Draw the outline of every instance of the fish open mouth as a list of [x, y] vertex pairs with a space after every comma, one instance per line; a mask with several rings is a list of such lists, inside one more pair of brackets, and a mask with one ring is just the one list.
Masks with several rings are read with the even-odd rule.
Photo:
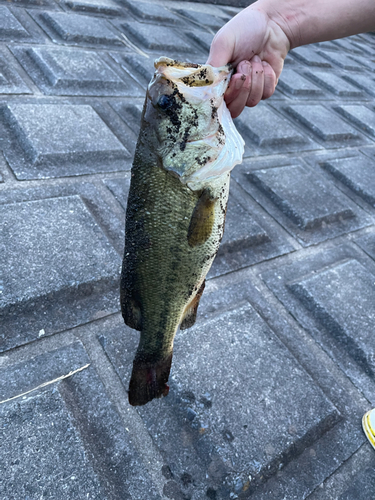
[[[203, 102], [208, 104], [208, 112], [212, 117], [211, 125], [206, 129], [201, 129], [202, 135], [187, 136], [181, 143], [185, 154], [184, 159], [187, 167], [176, 166], [174, 162], [164, 158], [164, 165], [167, 170], [178, 175], [182, 183], [187, 185], [191, 190], [198, 190], [203, 188], [210, 182], [230, 172], [234, 166], [242, 162], [244, 150], [244, 141], [236, 129], [224, 100], [224, 94], [228, 86], [232, 72], [232, 65], [227, 65], [217, 68], [207, 64], [197, 64], [178, 61], [165, 57], [161, 57], [154, 62], [155, 74], [149, 86], [149, 91], [161, 81], [167, 82], [173, 89], [173, 96], [177, 93], [181, 101], [180, 107], [185, 103], [193, 106]], [[199, 158], [195, 165], [193, 163], [188, 165], [189, 147], [198, 151], [206, 151], [207, 153], [189, 154], [193, 158]], [[168, 105], [169, 96], [162, 96], [163, 102], [158, 101], [158, 105]]]
[[[175, 83], [179, 82], [190, 88], [195, 87], [204, 87], [221, 84], [222, 89], [224, 93], [229, 82], [232, 71], [232, 66], [229, 64], [219, 68], [213, 67], [207, 64], [198, 64], [178, 61], [165, 57], [161, 57], [154, 62], [154, 66], [156, 70], [156, 74], [162, 73], [164, 77], [169, 79]], [[221, 92], [218, 88], [218, 94]]]
[[[196, 63], [186, 62], [171, 59], [163, 56], [158, 59], [154, 61], [154, 67], [157, 69], [158, 66], [163, 65], [167, 66], [171, 66], [182, 69], [198, 69], [209, 65], [204, 65]], [[234, 68], [232, 66], [229, 62], [225, 67], [227, 67], [229, 72], [230, 71]]]

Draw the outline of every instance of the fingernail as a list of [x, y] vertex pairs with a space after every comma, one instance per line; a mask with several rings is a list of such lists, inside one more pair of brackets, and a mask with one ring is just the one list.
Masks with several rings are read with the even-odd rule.
[[256, 55], [251, 59], [255, 62], [261, 62], [261, 60], [259, 56], [257, 55]]
[[262, 61], [262, 65], [265, 67], [270, 65], [265, 61]]
[[246, 61], [241, 64], [240, 71], [245, 75], [250, 75], [251, 73], [251, 63]]

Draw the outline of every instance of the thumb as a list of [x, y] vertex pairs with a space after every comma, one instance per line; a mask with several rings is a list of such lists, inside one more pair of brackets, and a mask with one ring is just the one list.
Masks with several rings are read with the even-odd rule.
[[234, 45], [234, 41], [230, 35], [226, 31], [224, 26], [215, 36], [211, 44], [209, 56], [206, 63], [216, 67], [220, 67], [225, 65], [232, 61]]

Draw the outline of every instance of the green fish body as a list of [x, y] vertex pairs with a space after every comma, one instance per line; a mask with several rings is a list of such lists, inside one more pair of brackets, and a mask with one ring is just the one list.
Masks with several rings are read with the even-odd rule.
[[[173, 343], [177, 328], [186, 329], [194, 324], [200, 297], [203, 293], [205, 277], [215, 257], [223, 235], [231, 168], [242, 160], [243, 142], [233, 125], [222, 98], [230, 77], [230, 69], [181, 63], [162, 57], [155, 62], [156, 73], [148, 88], [142, 118], [141, 129], [133, 163], [126, 216], [125, 248], [121, 280], [121, 306], [125, 323], [141, 332], [139, 345], [135, 356], [129, 388], [129, 400], [132, 405], [143, 405], [154, 398], [167, 395], [169, 389], [167, 385], [172, 359]], [[230, 127], [223, 127], [223, 121], [230, 121]], [[225, 128], [234, 136], [228, 140]], [[226, 118], [222, 120], [223, 110]]]

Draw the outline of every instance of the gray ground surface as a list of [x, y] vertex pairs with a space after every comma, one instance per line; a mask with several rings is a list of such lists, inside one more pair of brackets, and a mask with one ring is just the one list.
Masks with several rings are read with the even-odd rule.
[[[375, 404], [375, 224], [375, 36], [367, 34], [296, 49], [289, 56], [275, 96], [241, 115], [236, 124], [246, 140], [245, 161], [233, 171], [225, 239], [210, 273], [195, 328], [177, 334], [169, 396], [136, 410], [128, 405], [126, 392], [138, 333], [124, 326], [119, 310], [118, 286], [124, 235], [124, 218], [130, 171], [145, 88], [152, 72], [152, 59], [161, 55], [204, 63], [212, 35], [234, 12], [232, 7], [183, 2], [148, 3], [114, 0], [25, 0], [2, 2], [0, 6], [0, 351], [0, 500], [134, 499], [219, 500], [251, 497], [255, 500], [368, 500], [375, 497], [375, 454], [361, 431], [361, 415]], [[123, 34], [150, 57], [146, 58], [127, 45]]]

